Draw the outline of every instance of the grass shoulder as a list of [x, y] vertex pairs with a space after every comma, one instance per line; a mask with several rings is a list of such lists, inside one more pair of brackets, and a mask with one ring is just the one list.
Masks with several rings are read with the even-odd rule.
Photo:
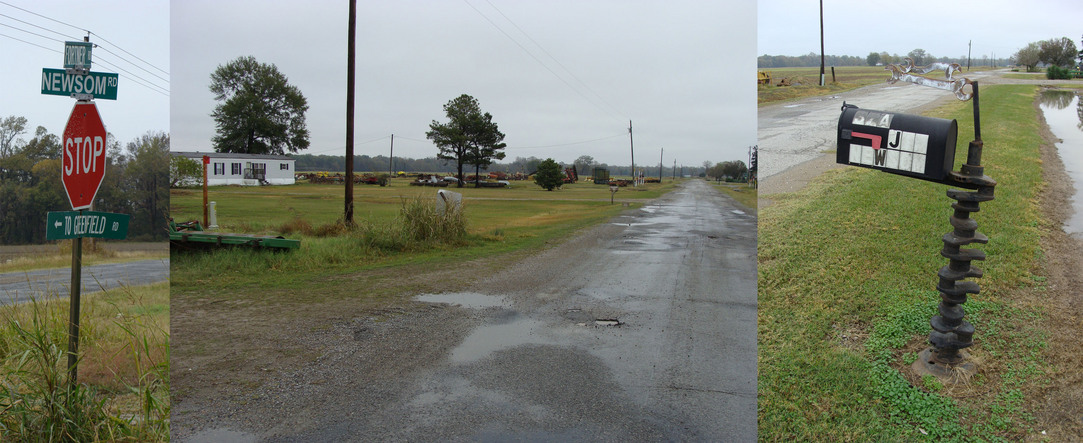
[[80, 331], [79, 389], [67, 390], [67, 365], [68, 300], [53, 293], [27, 303], [0, 306], [0, 372], [5, 374], [5, 388], [0, 395], [0, 434], [17, 441], [164, 441], [169, 439], [169, 318], [170, 294], [168, 282], [149, 285], [124, 287], [83, 295]]
[[[1040, 268], [1038, 191], [1042, 186], [1037, 116], [1032, 105], [1035, 86], [1003, 85], [981, 89], [986, 172], [998, 181], [996, 200], [984, 204], [976, 218], [980, 231], [989, 235], [980, 294], [964, 304], [968, 318], [977, 330], [975, 347], [970, 350], [983, 368], [968, 384], [948, 387], [927, 383], [908, 370], [914, 354], [926, 345], [929, 318], [937, 312], [936, 271], [947, 262], [939, 254], [942, 233], [952, 230], [946, 219], [952, 213], [945, 186], [860, 168], [829, 170], [802, 192], [773, 196], [774, 203], [759, 214], [759, 421], [761, 438], [769, 440], [797, 439], [889, 440], [950, 439], [965, 435], [975, 438], [1018, 440], [1033, 433], [1032, 406], [1041, 392], [1048, 363], [1042, 354], [1047, 332], [1038, 321], [1047, 308], [1040, 303]], [[973, 133], [971, 103], [956, 102], [929, 112], [933, 116], [958, 119], [961, 140]]]

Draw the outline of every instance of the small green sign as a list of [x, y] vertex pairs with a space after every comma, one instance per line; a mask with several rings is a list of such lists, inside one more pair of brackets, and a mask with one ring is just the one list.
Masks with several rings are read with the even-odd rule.
[[85, 75], [71, 74], [62, 69], [43, 68], [42, 74], [41, 93], [51, 95], [71, 96], [77, 94], [87, 94], [96, 99], [103, 99], [116, 100], [117, 92], [118, 74], [114, 73], [89, 72]]
[[70, 239], [82, 237], [92, 237], [112, 239], [123, 239], [127, 236], [130, 215], [125, 214], [89, 211], [66, 211], [62, 212], [47, 212], [47, 225], [46, 240], [53, 240]]
[[79, 68], [80, 69], [90, 69], [92, 61], [92, 52], [93, 44], [89, 42], [66, 41], [64, 53], [64, 68], [69, 69]]

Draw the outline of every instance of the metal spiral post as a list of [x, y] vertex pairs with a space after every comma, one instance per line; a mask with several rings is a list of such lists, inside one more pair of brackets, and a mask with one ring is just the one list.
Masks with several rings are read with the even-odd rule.
[[934, 346], [922, 352], [915, 368], [922, 372], [944, 377], [953, 376], [952, 372], [960, 370], [972, 373], [977, 369], [973, 362], [968, 361], [962, 350], [973, 345], [974, 327], [964, 319], [965, 313], [962, 305], [967, 301], [968, 294], [979, 294], [980, 288], [977, 282], [961, 280], [982, 277], [982, 270], [971, 266], [972, 260], [983, 260], [987, 257], [982, 250], [961, 247], [975, 243], [987, 244], [988, 238], [977, 231], [977, 222], [971, 218], [971, 214], [980, 210], [979, 203], [994, 200], [995, 180], [985, 175], [981, 160], [983, 145], [980, 135], [980, 123], [978, 107], [978, 84], [973, 82], [975, 140], [970, 142], [966, 163], [957, 171], [950, 172], [950, 181], [959, 186], [974, 189], [970, 191], [950, 189], [946, 195], [956, 201], [952, 206], [954, 213], [949, 220], [954, 229], [942, 237], [944, 245], [941, 254], [950, 262], [939, 270], [937, 289], [940, 293], [939, 315], [933, 316], [930, 322], [932, 329], [928, 341]]

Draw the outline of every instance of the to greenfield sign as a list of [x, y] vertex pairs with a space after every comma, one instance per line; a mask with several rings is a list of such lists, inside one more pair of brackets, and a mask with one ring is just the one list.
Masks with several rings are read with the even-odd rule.
[[82, 237], [94, 237], [112, 239], [125, 239], [128, 229], [130, 215], [124, 214], [88, 211], [66, 211], [62, 212], [47, 212], [47, 229], [46, 236], [47, 240], [53, 240], [70, 239]]
[[77, 94], [87, 94], [96, 99], [103, 99], [116, 100], [117, 92], [118, 74], [112, 73], [90, 72], [86, 75], [70, 74], [62, 69], [43, 68], [41, 88], [41, 94], [69, 96]]

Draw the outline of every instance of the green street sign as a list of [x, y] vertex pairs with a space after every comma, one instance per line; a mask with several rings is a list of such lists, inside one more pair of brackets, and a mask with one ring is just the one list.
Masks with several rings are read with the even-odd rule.
[[127, 236], [130, 215], [125, 214], [89, 211], [65, 211], [61, 212], [47, 212], [46, 240], [53, 240], [70, 239], [82, 237], [92, 237], [112, 239], [123, 239]]
[[89, 42], [66, 41], [64, 53], [64, 68], [69, 69], [90, 69], [92, 61], [92, 52], [93, 44]]
[[117, 100], [117, 92], [118, 74], [114, 73], [89, 72], [85, 75], [71, 74], [62, 69], [43, 68], [41, 88], [41, 94], [71, 96], [78, 94], [85, 94], [97, 99]]

